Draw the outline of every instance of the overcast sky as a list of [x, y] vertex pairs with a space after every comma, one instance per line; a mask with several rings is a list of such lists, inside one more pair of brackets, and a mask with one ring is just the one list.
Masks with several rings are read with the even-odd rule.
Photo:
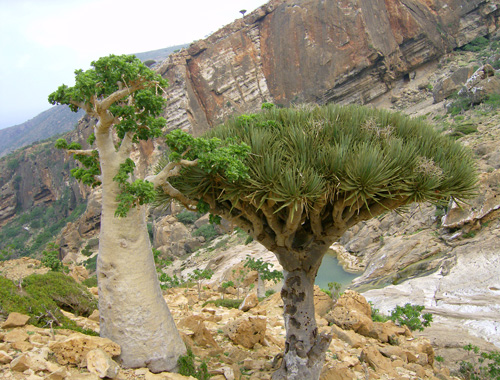
[[0, 0], [0, 129], [22, 123], [34, 117], [51, 106], [47, 101], [48, 94], [62, 84], [73, 85], [74, 69], [88, 69], [91, 61], [110, 54], [127, 54], [143, 52], [191, 42], [204, 37], [241, 16], [239, 10], [246, 9], [249, 13], [264, 4], [267, 0], [30, 0]]

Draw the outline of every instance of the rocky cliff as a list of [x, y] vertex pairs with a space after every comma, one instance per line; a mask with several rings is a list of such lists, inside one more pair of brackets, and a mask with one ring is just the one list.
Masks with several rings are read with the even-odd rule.
[[495, 32], [498, 22], [498, 1], [476, 0], [356, 0], [334, 1], [310, 0], [273, 0], [252, 13], [224, 27], [204, 40], [194, 42], [190, 47], [170, 56], [157, 70], [170, 80], [168, 114], [169, 129], [180, 128], [198, 134], [219, 123], [230, 114], [255, 111], [266, 101], [286, 105], [299, 102], [369, 103], [383, 94], [391, 91], [396, 80], [403, 78], [408, 80], [415, 69], [474, 39]]

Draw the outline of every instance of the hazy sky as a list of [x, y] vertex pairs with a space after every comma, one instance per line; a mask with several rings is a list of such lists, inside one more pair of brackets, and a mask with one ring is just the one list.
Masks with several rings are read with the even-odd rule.
[[47, 102], [48, 94], [56, 90], [60, 84], [73, 85], [74, 69], [88, 69], [91, 61], [110, 54], [127, 54], [143, 52], [191, 42], [204, 37], [241, 16], [240, 10], [245, 9], [249, 12], [266, 3], [265, 0], [55, 0], [0, 0], [0, 129], [19, 124], [30, 119], [52, 106]]

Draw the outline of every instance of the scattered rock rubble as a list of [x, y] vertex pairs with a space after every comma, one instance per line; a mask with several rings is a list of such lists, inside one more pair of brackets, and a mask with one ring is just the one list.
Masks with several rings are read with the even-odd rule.
[[[207, 301], [219, 299], [222, 295], [209, 287], [204, 292], [200, 301], [196, 289], [171, 289], [166, 292], [165, 297], [186, 344], [190, 346], [198, 361], [206, 361], [213, 380], [271, 379], [272, 372], [280, 366], [280, 354], [285, 344], [285, 331], [282, 315], [283, 304], [278, 293], [260, 302], [250, 295], [245, 306], [246, 311], [215, 306]], [[457, 379], [451, 376], [448, 369], [435, 362], [433, 348], [426, 338], [416, 337], [405, 327], [396, 326], [392, 322], [380, 323], [371, 321], [371, 307], [363, 296], [353, 291], [348, 291], [335, 303], [316, 286], [315, 299], [319, 332], [328, 331], [333, 334], [321, 380], [387, 379]], [[178, 380], [195, 378], [171, 373], [152, 374], [147, 368], [131, 369], [121, 368], [112, 358], [120, 353], [120, 347], [108, 339], [86, 335], [68, 330], [52, 330], [26, 325], [27, 317], [13, 312], [2, 325], [0, 332], [0, 378], [15, 380], [97, 380], [101, 378], [160, 380]], [[81, 326], [96, 326], [96, 321], [74, 316], [74, 320]]]

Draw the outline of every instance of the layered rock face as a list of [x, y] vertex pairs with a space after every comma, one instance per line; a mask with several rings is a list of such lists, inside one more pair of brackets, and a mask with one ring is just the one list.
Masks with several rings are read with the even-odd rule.
[[473, 39], [494, 32], [497, 28], [499, 2], [495, 1], [471, 0], [349, 0], [341, 1], [295, 0], [273, 0], [245, 17], [221, 29], [206, 39], [195, 42], [188, 48], [170, 56], [157, 70], [170, 81], [168, 110], [169, 129], [181, 128], [197, 135], [220, 122], [230, 114], [255, 111], [266, 101], [286, 105], [299, 102], [336, 103], [367, 103], [390, 90], [394, 81], [408, 75], [416, 68]]

